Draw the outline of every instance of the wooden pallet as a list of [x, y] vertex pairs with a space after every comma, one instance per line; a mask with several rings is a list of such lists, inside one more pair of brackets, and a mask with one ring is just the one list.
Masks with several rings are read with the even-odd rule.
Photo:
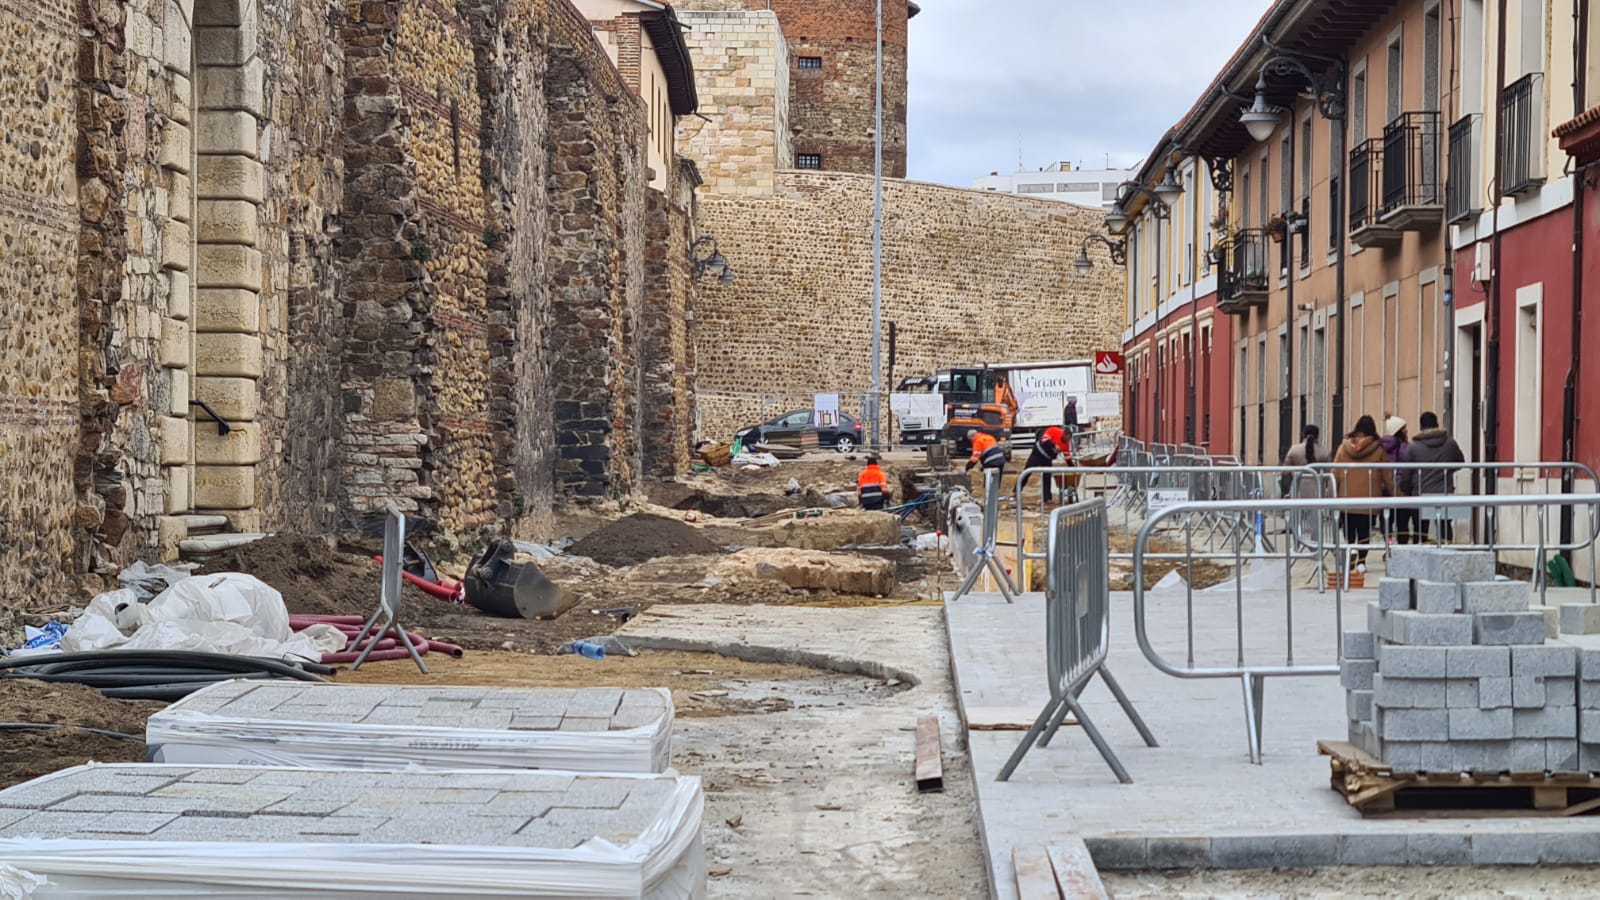
[[1395, 772], [1390, 766], [1348, 742], [1319, 741], [1318, 752], [1330, 757], [1330, 785], [1366, 818], [1561, 817], [1589, 814], [1600, 810], [1600, 775], [1586, 772]]

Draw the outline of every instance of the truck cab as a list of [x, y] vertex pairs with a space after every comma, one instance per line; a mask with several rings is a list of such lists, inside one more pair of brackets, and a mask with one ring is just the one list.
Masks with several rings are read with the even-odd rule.
[[[939, 440], [944, 420], [942, 415], [934, 416], [902, 415], [898, 417], [900, 443], [922, 445], [935, 443]], [[947, 371], [930, 375], [904, 378], [895, 389], [897, 393], [924, 394], [937, 394], [942, 398], [949, 389], [950, 379]]]
[[985, 366], [978, 368], [954, 368], [947, 370], [949, 386], [945, 393], [946, 407], [946, 422], [943, 430], [944, 440], [952, 445], [958, 455], [971, 452], [966, 432], [974, 429], [992, 435], [1003, 442], [1010, 438], [1016, 415], [1016, 400], [1010, 389], [1005, 372]]

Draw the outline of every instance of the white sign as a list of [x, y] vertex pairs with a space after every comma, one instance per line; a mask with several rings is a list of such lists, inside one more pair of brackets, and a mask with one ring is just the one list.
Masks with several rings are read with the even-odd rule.
[[1189, 500], [1189, 493], [1187, 489], [1153, 489], [1147, 492], [1147, 517], [1153, 517], [1160, 512]]
[[839, 423], [839, 395], [835, 393], [819, 393], [814, 395], [814, 402], [813, 409], [814, 413], [813, 424], [819, 428], [825, 428], [836, 427]]
[[1121, 414], [1120, 394], [1113, 392], [1095, 392], [1088, 394], [1083, 417], [1085, 419], [1091, 419], [1103, 417], [1113, 417]]
[[917, 428], [938, 428], [943, 426], [945, 409], [942, 395], [929, 393], [891, 393], [890, 398], [891, 411], [900, 419], [902, 427], [910, 427], [908, 423], [916, 423]]
[[1036, 429], [1062, 424], [1064, 409], [1069, 396], [1078, 398], [1081, 419], [1085, 398], [1089, 394], [1092, 376], [1092, 367], [1086, 364], [1078, 366], [1008, 370], [1006, 375], [1019, 404], [1015, 427], [1019, 429]]

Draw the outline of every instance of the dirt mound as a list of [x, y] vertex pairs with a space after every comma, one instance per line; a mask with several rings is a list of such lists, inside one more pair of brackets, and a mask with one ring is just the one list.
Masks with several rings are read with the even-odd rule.
[[647, 514], [635, 514], [600, 528], [575, 544], [568, 551], [571, 555], [588, 557], [604, 565], [615, 566], [633, 565], [663, 556], [671, 556], [721, 553], [723, 549], [695, 529], [679, 521]]
[[45, 730], [7, 730], [0, 733], [0, 789], [90, 760], [105, 762], [143, 762], [146, 748], [143, 740], [125, 740], [76, 729], [93, 728], [142, 736], [147, 717], [165, 706], [160, 703], [107, 699], [93, 688], [74, 684], [58, 684], [22, 679], [0, 679], [0, 722], [52, 724], [77, 727]]

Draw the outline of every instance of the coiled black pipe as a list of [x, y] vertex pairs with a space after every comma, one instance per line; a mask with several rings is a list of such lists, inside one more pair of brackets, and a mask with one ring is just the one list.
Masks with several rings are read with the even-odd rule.
[[177, 700], [207, 685], [236, 678], [259, 679], [281, 678], [312, 682], [326, 682], [320, 675], [333, 673], [333, 668], [316, 663], [249, 657], [195, 651], [109, 650], [4, 659], [0, 661], [0, 678], [25, 678], [58, 683], [77, 683], [97, 688], [104, 696], [122, 699]]

